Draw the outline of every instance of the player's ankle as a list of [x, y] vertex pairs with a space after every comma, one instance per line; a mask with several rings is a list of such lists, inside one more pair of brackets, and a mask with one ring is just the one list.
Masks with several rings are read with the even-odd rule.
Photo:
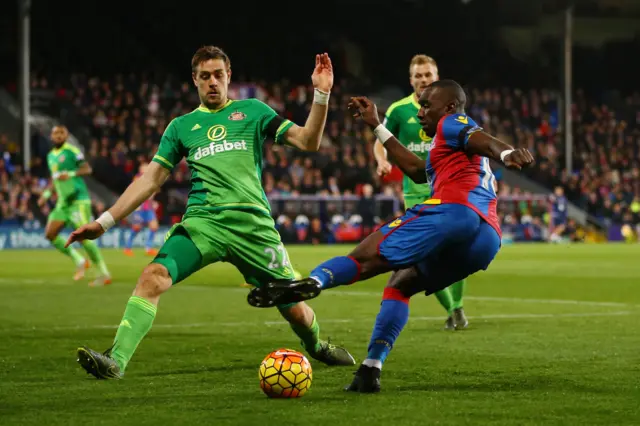
[[368, 367], [376, 368], [380, 370], [381, 370], [382, 366], [382, 362], [381, 360], [366, 358], [362, 363], [362, 365], [364, 365]]

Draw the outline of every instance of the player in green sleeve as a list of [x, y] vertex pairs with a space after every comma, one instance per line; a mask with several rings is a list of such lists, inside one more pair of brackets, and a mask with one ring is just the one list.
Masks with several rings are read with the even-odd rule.
[[[98, 378], [120, 378], [139, 344], [152, 326], [161, 294], [203, 267], [216, 262], [230, 262], [242, 273], [246, 282], [256, 286], [276, 280], [293, 280], [294, 273], [270, 212], [270, 207], [261, 184], [263, 144], [267, 137], [279, 144], [287, 144], [305, 151], [318, 151], [326, 120], [329, 93], [333, 85], [333, 74], [331, 62], [327, 54], [317, 55], [312, 80], [315, 90], [314, 103], [303, 128], [283, 118], [267, 105], [255, 99], [230, 100], [227, 96], [231, 72], [229, 57], [220, 49], [213, 46], [205, 46], [197, 51], [192, 60], [192, 77], [202, 104], [192, 112], [174, 119], [165, 130], [158, 151], [142, 176], [131, 184], [112, 207], [96, 221], [73, 232], [68, 242], [97, 238], [116, 222], [127, 216], [163, 184], [176, 164], [185, 158], [191, 173], [191, 189], [182, 222], [173, 227], [157, 256], [143, 271], [128, 302], [112, 347], [103, 354], [85, 347], [78, 348], [78, 361], [87, 372]], [[355, 361], [348, 351], [320, 339], [319, 327], [312, 309], [303, 302], [277, 307], [300, 339], [305, 350], [315, 359], [330, 365], [354, 365]]]
[[[73, 247], [65, 247], [65, 241], [59, 234], [66, 225], [74, 229], [92, 221], [91, 202], [88, 190], [82, 176], [90, 175], [92, 171], [80, 150], [67, 142], [68, 130], [63, 126], [54, 126], [51, 133], [51, 138], [54, 148], [47, 154], [47, 162], [52, 178], [53, 187], [57, 195], [57, 201], [55, 207], [49, 215], [45, 231], [46, 237], [56, 249], [72, 259], [77, 268], [74, 276], [74, 280], [82, 279], [89, 264]], [[92, 262], [99, 268], [99, 274], [94, 281], [90, 282], [89, 286], [99, 286], [111, 284], [111, 276], [107, 267], [96, 244], [92, 241], [82, 241], [84, 248]], [[39, 204], [43, 205], [52, 193], [48, 188], [43, 193], [39, 200]]]
[[[432, 138], [428, 137], [418, 122], [417, 115], [419, 108], [418, 99], [423, 90], [430, 84], [439, 79], [437, 65], [434, 59], [425, 55], [415, 55], [411, 61], [409, 70], [410, 78], [410, 83], [414, 90], [412, 94], [390, 105], [386, 112], [383, 124], [396, 136], [398, 140], [410, 150], [421, 158], [425, 160], [432, 146]], [[436, 298], [447, 311], [448, 317], [445, 323], [444, 330], [458, 330], [468, 327], [468, 322], [463, 309], [463, 295], [466, 282], [462, 280], [434, 294]], [[403, 192], [406, 209], [423, 202], [431, 196], [431, 189], [429, 184], [417, 184], [405, 175], [403, 181]], [[377, 170], [378, 176], [383, 176], [391, 172], [391, 165], [388, 161], [386, 151], [380, 141], [376, 140], [374, 147], [374, 154], [378, 165]]]

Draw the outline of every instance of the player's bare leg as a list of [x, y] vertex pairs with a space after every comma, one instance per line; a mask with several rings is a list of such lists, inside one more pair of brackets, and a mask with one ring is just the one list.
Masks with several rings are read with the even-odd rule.
[[85, 277], [85, 270], [89, 268], [89, 262], [76, 250], [72, 247], [65, 248], [65, 240], [61, 237], [59, 235], [65, 225], [64, 221], [51, 220], [47, 224], [45, 230], [45, 236], [52, 244], [55, 248], [63, 254], [70, 257], [76, 266], [76, 270], [73, 279], [77, 281]]
[[348, 256], [339, 256], [325, 262], [314, 269], [308, 278], [292, 281], [285, 280], [272, 282], [260, 288], [253, 289], [248, 296], [248, 303], [253, 306], [260, 307], [270, 307], [283, 304], [295, 303], [312, 299], [318, 296], [322, 290], [338, 286], [362, 281], [392, 270], [388, 263], [378, 254], [378, 245], [385, 238], [381, 232], [376, 231], [363, 240]]
[[347, 366], [355, 364], [355, 359], [345, 348], [331, 344], [330, 341], [319, 340], [319, 327], [313, 310], [307, 303], [302, 302], [292, 305], [285, 306], [279, 308], [280, 313], [290, 324], [295, 333], [301, 338], [301, 344], [308, 352], [311, 357], [328, 365], [336, 365]]
[[87, 372], [99, 379], [120, 378], [138, 345], [151, 328], [156, 312], [160, 296], [172, 286], [172, 280], [166, 267], [159, 264], [154, 263], [144, 268], [132, 295], [127, 304], [123, 318], [118, 328], [112, 348], [102, 353], [84, 347], [78, 348], [78, 361]]

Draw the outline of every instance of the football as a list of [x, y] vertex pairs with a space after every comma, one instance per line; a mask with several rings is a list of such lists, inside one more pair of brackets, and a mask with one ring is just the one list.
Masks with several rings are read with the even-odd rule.
[[259, 368], [260, 389], [270, 398], [295, 398], [302, 397], [308, 390], [311, 384], [312, 378], [312, 369], [308, 360], [302, 353], [289, 349], [278, 349], [265, 357]]

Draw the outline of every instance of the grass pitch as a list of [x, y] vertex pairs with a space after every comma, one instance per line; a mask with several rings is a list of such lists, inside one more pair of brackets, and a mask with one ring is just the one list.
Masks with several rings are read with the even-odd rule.
[[[465, 306], [471, 328], [461, 332], [441, 332], [446, 315], [433, 297], [416, 296], [411, 303], [411, 318], [384, 368], [381, 395], [355, 395], [342, 392], [356, 368], [329, 368], [312, 361], [314, 379], [309, 392], [300, 400], [269, 400], [258, 388], [258, 365], [268, 352], [283, 347], [300, 348], [295, 337], [275, 310], [248, 307], [240, 274], [227, 264], [210, 266], [163, 295], [153, 329], [139, 347], [122, 381], [98, 381], [86, 375], [75, 362], [75, 348], [85, 344], [97, 350], [109, 347], [139, 273], [149, 260], [140, 252], [132, 259], [115, 250], [104, 253], [114, 276], [114, 285], [96, 289], [71, 281], [72, 263], [54, 251], [0, 251], [0, 424], [86, 424], [343, 425], [424, 425], [428, 424], [529, 425], [640, 425], [640, 245], [518, 245], [504, 247], [488, 271], [469, 278]], [[363, 359], [386, 277], [327, 292], [311, 302], [319, 318], [322, 335], [348, 347], [359, 361]], [[289, 247], [292, 264], [305, 274], [320, 261], [349, 251], [347, 246], [298, 247]]]

